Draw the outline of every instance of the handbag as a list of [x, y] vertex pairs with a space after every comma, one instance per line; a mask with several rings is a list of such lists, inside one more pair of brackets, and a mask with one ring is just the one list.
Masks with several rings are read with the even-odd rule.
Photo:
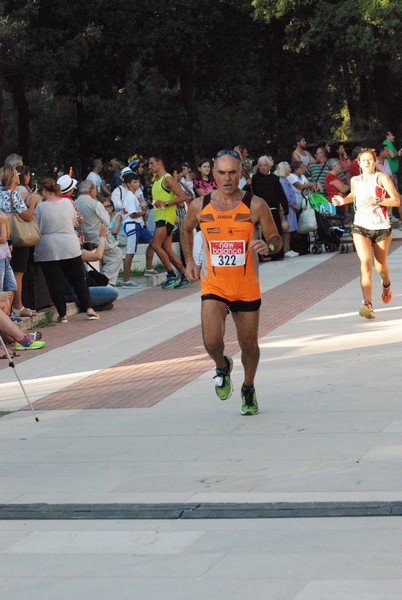
[[317, 222], [315, 212], [311, 206], [308, 200], [305, 200], [305, 206], [303, 206], [300, 216], [298, 221], [297, 232], [301, 234], [304, 234], [316, 231], [317, 227]]
[[38, 224], [35, 217], [30, 221], [25, 221], [14, 211], [13, 194], [11, 190], [10, 197], [10, 202], [11, 212], [8, 216], [10, 227], [10, 236], [12, 239], [13, 246], [18, 247], [26, 247], [35, 246], [41, 240], [41, 235]]
[[86, 273], [86, 279], [88, 287], [102, 287], [107, 286], [109, 282], [109, 278], [105, 275], [101, 273], [89, 263], [87, 262], [85, 263], [89, 268]]

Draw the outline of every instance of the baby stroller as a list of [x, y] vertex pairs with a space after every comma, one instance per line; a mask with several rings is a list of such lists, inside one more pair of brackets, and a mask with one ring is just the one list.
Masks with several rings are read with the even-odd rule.
[[314, 254], [322, 253], [323, 249], [327, 252], [333, 252], [341, 248], [341, 252], [343, 252], [343, 246], [347, 244], [341, 244], [342, 237], [346, 235], [350, 235], [351, 231], [350, 227], [345, 227], [343, 220], [336, 214], [335, 206], [330, 203], [322, 194], [313, 192], [305, 196], [307, 200], [315, 211], [317, 224], [317, 230], [312, 233], [313, 237], [311, 251]]

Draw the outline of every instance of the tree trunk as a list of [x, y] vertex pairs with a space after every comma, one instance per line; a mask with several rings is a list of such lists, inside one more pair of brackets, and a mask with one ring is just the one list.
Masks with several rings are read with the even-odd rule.
[[87, 158], [86, 153], [86, 147], [84, 131], [84, 107], [83, 103], [82, 96], [77, 94], [75, 101], [76, 106], [77, 128], [77, 132], [78, 144], [81, 178], [84, 178], [84, 174], [83, 172], [86, 167], [86, 162]]
[[29, 104], [26, 97], [25, 82], [16, 74], [11, 77], [9, 83], [14, 104], [17, 111], [18, 146], [19, 147], [13, 151], [20, 153], [23, 157], [24, 163], [29, 165], [31, 144], [30, 125], [30, 119]]
[[353, 88], [352, 77], [347, 59], [342, 62], [342, 75], [343, 87], [346, 101], [350, 117], [351, 128], [352, 132], [359, 119], [358, 109]]
[[194, 94], [194, 88], [193, 75], [191, 69], [184, 68], [181, 72], [179, 79], [180, 86], [183, 104], [188, 118], [190, 142], [193, 161], [197, 161], [199, 157], [200, 146], [200, 142], [202, 131], [200, 120], [198, 116], [197, 107]]
[[0, 135], [0, 156], [2, 162], [4, 158], [4, 104], [3, 91], [4, 87], [1, 76], [0, 77], [0, 132], [2, 132], [2, 135]]

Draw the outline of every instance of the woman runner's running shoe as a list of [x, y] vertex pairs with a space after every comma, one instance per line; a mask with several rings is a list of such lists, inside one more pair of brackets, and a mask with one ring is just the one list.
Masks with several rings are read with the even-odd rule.
[[382, 285], [382, 296], [381, 296], [383, 304], [387, 304], [391, 301], [392, 297], [391, 284], [388, 285], [388, 287], [385, 287], [383, 283]]
[[371, 303], [367, 301], [364, 301], [362, 305], [360, 306], [359, 311], [359, 315], [367, 319], [374, 319], [375, 317], [374, 310]]

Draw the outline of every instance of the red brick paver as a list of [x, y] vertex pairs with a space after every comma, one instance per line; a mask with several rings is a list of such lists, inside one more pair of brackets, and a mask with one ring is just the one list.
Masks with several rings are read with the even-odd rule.
[[[35, 402], [35, 409], [89, 409], [149, 407], [162, 400], [213, 367], [211, 361], [204, 351], [200, 325], [187, 330], [120, 363], [69, 386], [63, 390], [49, 395]], [[337, 254], [321, 264], [264, 294], [260, 323], [260, 335], [263, 336], [358, 277], [359, 263], [355, 253], [341, 255]], [[225, 340], [227, 354], [234, 354], [239, 350], [233, 321], [228, 317]], [[155, 301], [152, 292], [148, 290], [145, 294], [147, 310]], [[157, 290], [153, 293], [159, 295], [159, 301], [165, 301], [167, 296]], [[134, 305], [140, 300], [139, 293], [130, 298]], [[125, 318], [132, 318], [133, 314], [127, 314]], [[393, 251], [399, 246], [393, 245]], [[269, 268], [269, 264], [262, 267]]]

